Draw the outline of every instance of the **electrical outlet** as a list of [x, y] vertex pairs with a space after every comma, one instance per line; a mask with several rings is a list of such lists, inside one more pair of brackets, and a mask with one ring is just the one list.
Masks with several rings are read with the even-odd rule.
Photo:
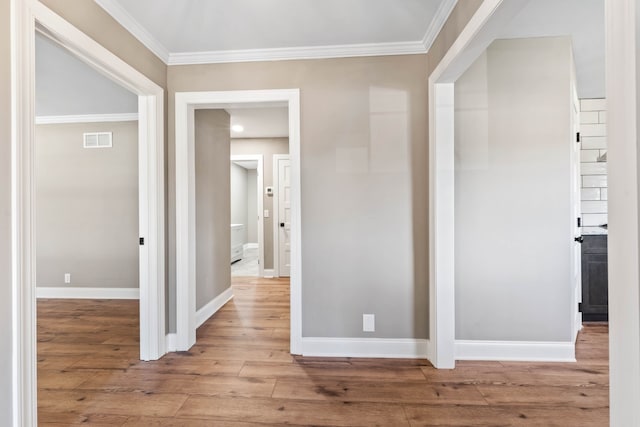
[[71, 283], [71, 274], [69, 273], [65, 273], [64, 276], [64, 283], [69, 284]]
[[375, 330], [375, 315], [373, 314], [363, 314], [363, 331], [366, 332], [374, 332]]

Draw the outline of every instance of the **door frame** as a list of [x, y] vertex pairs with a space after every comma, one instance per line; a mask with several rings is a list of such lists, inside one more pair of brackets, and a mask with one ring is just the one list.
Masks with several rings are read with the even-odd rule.
[[264, 178], [263, 155], [253, 154], [255, 155], [231, 155], [230, 158], [231, 162], [238, 161], [258, 161], [257, 172], [257, 201], [258, 223], [257, 227], [258, 241], [258, 248], [259, 270], [258, 277], [264, 277], [264, 220], [263, 216], [264, 210]]
[[145, 360], [157, 359], [166, 353], [165, 337], [164, 252], [164, 93], [162, 88], [39, 2], [34, 0], [12, 2], [12, 181], [12, 241], [13, 341], [13, 426], [37, 425], [36, 344], [36, 313], [34, 168], [35, 54], [35, 31], [40, 31], [55, 40], [93, 68], [139, 96], [139, 171], [140, 237], [145, 237], [145, 244], [140, 251], [140, 359]]
[[301, 354], [302, 328], [301, 324], [302, 310], [301, 204], [300, 165], [300, 89], [276, 89], [267, 90], [208, 91], [198, 92], [175, 92], [175, 161], [176, 223], [176, 344], [179, 351], [188, 351], [196, 343], [196, 324], [195, 320], [196, 304], [195, 219], [195, 161], [194, 118], [196, 109], [222, 109], [241, 104], [248, 106], [254, 105], [288, 107], [289, 117], [289, 140], [292, 174], [292, 267], [290, 285], [290, 353]]
[[273, 224], [273, 261], [274, 277], [280, 277], [279, 254], [280, 245], [279, 242], [280, 237], [279, 230], [279, 221], [275, 221], [275, 219], [279, 219], [279, 176], [278, 161], [282, 159], [290, 160], [290, 154], [275, 154], [272, 159], [273, 163], [272, 169], [273, 175], [273, 211], [273, 215], [274, 219]]

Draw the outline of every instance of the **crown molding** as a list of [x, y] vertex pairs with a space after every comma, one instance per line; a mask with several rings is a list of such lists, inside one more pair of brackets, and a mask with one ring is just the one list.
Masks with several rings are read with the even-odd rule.
[[34, 119], [36, 124], [59, 124], [82, 123], [118, 122], [131, 121], [138, 121], [138, 113], [119, 113], [117, 114], [100, 114], [78, 115], [43, 116], [38, 116]]
[[199, 52], [170, 53], [168, 65], [180, 65], [243, 62], [313, 59], [355, 57], [418, 54], [427, 53], [421, 41], [414, 42], [403, 42], [325, 46], [303, 47], [259, 49], [234, 50]]
[[94, 0], [101, 7], [121, 25], [167, 65], [182, 65], [269, 61], [357, 57], [418, 54], [424, 54], [429, 50], [445, 23], [458, 0], [443, 0], [436, 12], [422, 40], [419, 41], [321, 46], [232, 50], [228, 50], [193, 52], [169, 52], [167, 48], [154, 37], [115, 0]]
[[422, 43], [427, 52], [429, 50], [449, 17], [458, 0], [443, 0], [436, 12], [422, 40]]
[[101, 7], [154, 54], [167, 65], [170, 55], [168, 49], [153, 36], [115, 0], [94, 0]]

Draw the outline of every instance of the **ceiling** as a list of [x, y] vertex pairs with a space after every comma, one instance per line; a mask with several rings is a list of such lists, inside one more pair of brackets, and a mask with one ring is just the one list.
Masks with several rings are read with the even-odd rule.
[[519, 38], [553, 36], [571, 36], [576, 67], [578, 96], [582, 98], [605, 98], [605, 33], [604, 0], [529, 0], [524, 8], [510, 23], [500, 35], [500, 38]]
[[168, 64], [235, 61], [301, 57], [330, 57], [427, 52], [457, 0], [206, 0], [95, 0], [98, 4]]
[[[288, 137], [289, 133], [288, 122], [288, 108], [284, 107], [279, 107], [275, 108], [227, 108], [226, 111], [230, 114], [232, 127], [231, 138], [265, 138]], [[241, 125], [244, 129], [241, 133], [233, 130], [233, 125]]]

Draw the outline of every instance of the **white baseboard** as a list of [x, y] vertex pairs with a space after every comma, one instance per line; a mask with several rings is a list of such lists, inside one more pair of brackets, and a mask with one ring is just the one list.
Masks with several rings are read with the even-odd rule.
[[392, 339], [370, 338], [334, 338], [312, 337], [302, 337], [302, 355], [306, 356], [329, 357], [353, 357], [376, 358], [426, 358], [429, 344], [428, 340], [422, 339]]
[[139, 288], [107, 288], [85, 287], [36, 287], [36, 298], [77, 299], [139, 299]]
[[571, 342], [537, 342], [503, 341], [463, 340], [456, 340], [455, 345], [455, 360], [509, 361], [546, 362], [575, 362], [575, 344]]
[[264, 269], [264, 272], [263, 277], [266, 278], [273, 278], [274, 276], [274, 269]]
[[243, 250], [252, 249], [258, 249], [258, 243], [247, 243], [243, 244]]
[[195, 319], [196, 321], [196, 328], [200, 326], [214, 314], [223, 306], [230, 300], [233, 298], [233, 292], [231, 287], [229, 287], [219, 295], [212, 300], [200, 309], [196, 311]]
[[166, 336], [165, 345], [166, 343], [166, 352], [173, 352], [177, 351], [177, 334], [175, 333], [167, 333]]

